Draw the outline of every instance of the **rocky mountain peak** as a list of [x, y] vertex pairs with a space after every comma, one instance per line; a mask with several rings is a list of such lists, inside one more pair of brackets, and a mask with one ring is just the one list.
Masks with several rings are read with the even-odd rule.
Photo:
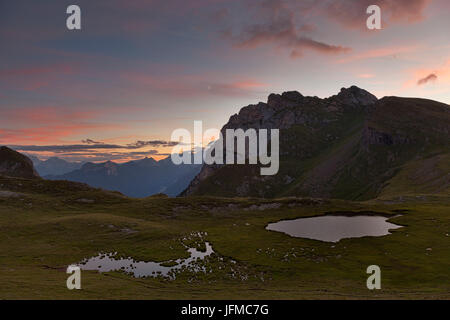
[[112, 161], [109, 160], [103, 163], [104, 167], [115, 167], [117, 164]]
[[113, 175], [117, 174], [117, 170], [118, 166], [119, 165], [114, 162], [110, 161], [105, 161], [107, 162], [99, 163], [92, 163], [90, 162], [86, 163], [81, 167], [81, 171], [87, 173], [94, 174], [105, 172], [109, 175]]
[[275, 109], [286, 107], [286, 106], [298, 104], [302, 102], [304, 97], [302, 94], [296, 91], [290, 91], [286, 92], [283, 92], [281, 95], [272, 93], [268, 97], [267, 105]]
[[[281, 94], [272, 93], [268, 97], [267, 103], [259, 102], [261, 103], [249, 105], [241, 109], [238, 114], [233, 115], [222, 130], [240, 128], [244, 129], [253, 128], [258, 129], [263, 128], [272, 129], [270, 128], [286, 129], [298, 124], [313, 127], [321, 126], [331, 121], [344, 112], [352, 112], [360, 110], [364, 110], [368, 107], [375, 104], [378, 100], [375, 96], [363, 89], [353, 86], [348, 88], [342, 88], [338, 94], [328, 98], [322, 99], [315, 97], [304, 96], [297, 91], [288, 91]], [[326, 110], [329, 114], [329, 119], [322, 118], [317, 115], [318, 110]]]
[[304, 96], [300, 93], [297, 91], [286, 91], [288, 92], [283, 92], [282, 95], [283, 98], [294, 102], [300, 102], [303, 100]]
[[344, 104], [348, 105], [357, 106], [361, 106], [365, 107], [373, 104], [377, 102], [378, 100], [374, 95], [367, 91], [356, 86], [352, 86], [348, 88], [342, 88], [338, 95], [332, 97]]

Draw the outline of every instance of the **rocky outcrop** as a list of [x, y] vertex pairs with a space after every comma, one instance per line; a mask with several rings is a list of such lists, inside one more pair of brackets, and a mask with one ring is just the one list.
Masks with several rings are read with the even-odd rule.
[[387, 133], [378, 131], [377, 129], [367, 126], [364, 131], [363, 136], [363, 144], [368, 145], [383, 145], [388, 146], [404, 144], [409, 143], [410, 139], [407, 137], [399, 135], [394, 135]]
[[342, 88], [339, 94], [335, 96], [333, 96], [328, 99], [341, 105], [348, 108], [349, 107], [355, 109], [365, 108], [371, 106], [379, 100], [376, 97], [367, 91], [359, 88], [355, 86], [351, 86], [350, 88]]
[[[242, 108], [238, 114], [231, 116], [227, 124], [223, 127], [222, 132], [226, 129], [233, 129], [240, 128], [244, 129], [253, 128], [258, 129], [262, 128], [267, 129], [286, 129], [296, 124], [318, 125], [327, 123], [327, 120], [331, 120], [344, 111], [359, 109], [365, 109], [373, 104], [377, 101], [376, 97], [365, 90], [353, 86], [349, 88], [342, 88], [339, 94], [325, 99], [321, 99], [317, 97], [306, 97], [296, 91], [285, 92], [282, 94], [270, 94], [266, 103], [261, 102], [255, 105], [250, 105]], [[326, 113], [325, 118], [322, 113]]]
[[7, 147], [3, 146], [4, 147], [0, 147], [0, 175], [12, 177], [27, 178], [39, 178], [38, 174], [35, 170], [32, 161], [26, 156]]

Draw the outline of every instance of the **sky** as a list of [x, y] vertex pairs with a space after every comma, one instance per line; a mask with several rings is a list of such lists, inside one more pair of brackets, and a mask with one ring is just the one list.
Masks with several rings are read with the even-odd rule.
[[[8, 145], [19, 151], [45, 159], [54, 155], [72, 161], [125, 161], [147, 157], [162, 158], [169, 154], [173, 145], [170, 140], [172, 131], [178, 128], [193, 130], [194, 120], [202, 120], [204, 128], [220, 128], [244, 106], [266, 101], [269, 94], [295, 90], [305, 95], [327, 97], [336, 94], [341, 88], [356, 85], [380, 97], [392, 95], [427, 98], [450, 104], [450, 1], [446, 0], [111, 0], [0, 0], [0, 145]], [[382, 30], [369, 30], [366, 25], [368, 6], [375, 4], [381, 8]], [[77, 4], [81, 10], [81, 30], [67, 30], [67, 6]]]

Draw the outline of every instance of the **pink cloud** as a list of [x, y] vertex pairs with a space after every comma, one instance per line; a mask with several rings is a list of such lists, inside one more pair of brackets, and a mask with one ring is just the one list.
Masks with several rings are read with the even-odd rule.
[[122, 73], [121, 78], [132, 83], [133, 87], [141, 90], [152, 91], [168, 94], [175, 96], [190, 97], [194, 96], [198, 97], [211, 95], [236, 96], [245, 96], [254, 93], [254, 90], [268, 86], [258, 81], [250, 79], [233, 81], [228, 82], [215, 80], [220, 76], [209, 74], [191, 74], [161, 75], [157, 75], [135, 72]]
[[436, 81], [439, 78], [435, 75], [437, 74], [432, 73], [425, 77], [418, 80], [417, 84], [420, 85], [422, 85], [427, 84], [427, 83]]
[[[406, 24], [418, 22], [424, 19], [424, 12], [433, 0], [380, 0], [375, 3], [372, 0], [340, 0], [332, 1], [318, 0], [312, 1], [282, 0], [261, 1], [256, 5], [250, 1], [249, 12], [255, 16], [249, 20], [253, 22], [245, 25], [237, 31], [232, 32], [231, 28], [223, 34], [232, 40], [236, 48], [253, 48], [264, 45], [268, 45], [277, 48], [283, 48], [290, 51], [290, 58], [298, 58], [303, 56], [305, 51], [312, 51], [324, 54], [345, 54], [351, 52], [351, 48], [337, 44], [332, 44], [316, 39], [315, 32], [323, 15], [347, 28], [356, 29], [367, 31], [366, 24], [367, 15], [366, 10], [372, 4], [378, 4], [381, 8], [384, 28], [393, 24]], [[311, 16], [316, 18], [317, 24], [311, 23]], [[381, 52], [373, 54], [384, 54]]]
[[36, 127], [20, 129], [2, 129], [0, 132], [0, 140], [2, 144], [45, 144], [49, 143], [62, 142], [63, 139], [83, 132], [87, 132], [91, 133], [94, 129], [100, 131], [110, 129], [117, 129], [118, 125], [90, 124], [85, 123], [83, 124], [65, 124], [42, 127]]
[[239, 89], [249, 89], [265, 87], [268, 85], [257, 81], [251, 80], [247, 80], [249, 81], [240, 81], [232, 83], [231, 86]]
[[64, 122], [72, 122], [92, 119], [101, 115], [100, 111], [78, 111], [66, 110], [60, 107], [48, 106], [41, 107], [35, 106], [36, 107], [24, 108], [18, 108], [5, 110], [0, 112], [1, 115], [8, 118], [9, 122], [16, 122], [42, 125], [46, 125]]
[[305, 50], [313, 51], [324, 54], [338, 54], [350, 52], [351, 49], [343, 46], [330, 44], [314, 39], [306, 34], [316, 28], [309, 24], [298, 25], [296, 18], [297, 11], [292, 7], [292, 3], [288, 1], [275, 0], [262, 2], [260, 6], [256, 9], [256, 15], [259, 21], [244, 26], [236, 35], [229, 31], [224, 34], [227, 38], [231, 39], [235, 47], [240, 48], [254, 48], [263, 45], [269, 45], [278, 48], [283, 48], [289, 51], [291, 58], [298, 58], [303, 56]]
[[32, 67], [24, 68], [18, 68], [12, 69], [0, 70], [0, 78], [8, 77], [16, 77], [29, 76], [42, 75], [51, 73], [62, 74], [74, 74], [75, 70], [74, 66], [70, 65], [65, 65], [57, 64], [59, 65], [43, 66]]
[[0, 82], [5, 82], [8, 86], [12, 86], [15, 88], [20, 88], [29, 91], [33, 91], [48, 86], [52, 83], [54, 83], [63, 77], [75, 75], [78, 71], [78, 67], [74, 65], [60, 64], [54, 64], [56, 65], [40, 66], [34, 66], [0, 70]]
[[353, 62], [359, 60], [390, 57], [395, 58], [401, 54], [411, 53], [417, 50], [420, 46], [415, 45], [413, 46], [395, 46], [378, 48], [372, 49], [355, 54], [345, 58], [338, 60], [339, 63], [346, 63]]
[[422, 85], [439, 80], [438, 84], [447, 88], [450, 86], [450, 59], [443, 64], [409, 70], [408, 73], [408, 80], [404, 83], [403, 88], [412, 88], [418, 85]]
[[[0, 110], [0, 121], [3, 127], [10, 127], [1, 129], [0, 136], [0, 142], [7, 144], [21, 144], [25, 143], [40, 144], [52, 142], [58, 142], [73, 135], [85, 132], [112, 130], [124, 127], [123, 125], [100, 122], [93, 121], [101, 116], [100, 111], [73, 111], [55, 107], [50, 106], [46, 107], [40, 107], [20, 108], [4, 110]], [[1, 121], [6, 119], [7, 121]]]
[[367, 79], [374, 78], [375, 76], [374, 74], [366, 73], [362, 74], [358, 74], [357, 77], [363, 79]]

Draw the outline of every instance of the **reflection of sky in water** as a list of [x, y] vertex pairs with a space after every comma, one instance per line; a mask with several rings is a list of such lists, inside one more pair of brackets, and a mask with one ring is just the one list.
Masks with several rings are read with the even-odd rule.
[[269, 224], [266, 228], [268, 230], [282, 232], [294, 237], [298, 237], [330, 242], [337, 242], [342, 239], [347, 238], [355, 238], [367, 236], [382, 236], [390, 234], [388, 229], [396, 229], [402, 227], [388, 222], [389, 217], [377, 216], [342, 216], [331, 215], [306, 218], [301, 218], [294, 220], [287, 220]]
[[[206, 251], [204, 252], [199, 251], [195, 248], [189, 248], [190, 257], [186, 259], [178, 259], [174, 261], [168, 261], [159, 263], [153, 262], [136, 261], [130, 258], [115, 258], [116, 253], [100, 254], [91, 258], [82, 261], [77, 265], [83, 270], [97, 270], [100, 272], [119, 271], [123, 271], [127, 273], [133, 274], [134, 277], [153, 277], [162, 276], [171, 278], [175, 278], [174, 272], [183, 268], [187, 268], [192, 271], [197, 272], [204, 271], [204, 268], [193, 263], [198, 260], [203, 260], [206, 256], [210, 256], [214, 252], [211, 245], [206, 241]], [[169, 264], [172, 266], [164, 266]]]

